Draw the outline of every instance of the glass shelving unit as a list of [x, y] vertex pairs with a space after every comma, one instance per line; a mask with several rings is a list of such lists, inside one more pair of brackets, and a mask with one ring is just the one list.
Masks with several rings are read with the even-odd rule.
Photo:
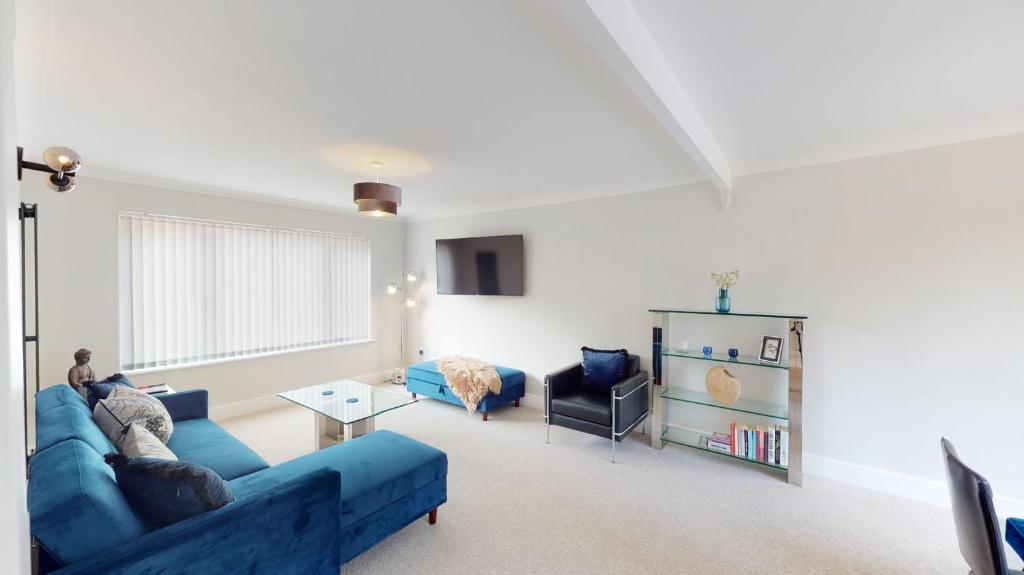
[[730, 453], [719, 451], [700, 445], [701, 434], [695, 431], [676, 428], [668, 428], [661, 436], [662, 441], [693, 448], [731, 458], [749, 462], [779, 470], [786, 470], [787, 468], [783, 466], [745, 458]]
[[729, 405], [724, 404], [715, 400], [708, 394], [699, 392], [668, 387], [664, 389], [660, 395], [661, 398], [704, 406], [714, 407], [725, 410], [745, 413], [767, 417], [772, 419], [788, 421], [789, 417], [788, 406], [779, 405], [747, 399], [740, 399]]
[[763, 362], [756, 357], [746, 356], [741, 355], [736, 358], [731, 358], [727, 354], [717, 353], [708, 354], [706, 355], [699, 351], [685, 351], [669, 348], [665, 348], [662, 352], [663, 356], [681, 357], [683, 358], [716, 362], [747, 365], [751, 365], [760, 367], [780, 369], [788, 369], [788, 362], [784, 359], [778, 364]]
[[[706, 310], [659, 308], [649, 310], [653, 317], [653, 349], [655, 390], [661, 389], [654, 399], [654, 429], [661, 432], [651, 434], [652, 447], [661, 449], [665, 443], [681, 445], [784, 471], [790, 484], [802, 485], [802, 429], [803, 345], [805, 315], [770, 313], [722, 313]], [[753, 318], [786, 320], [788, 324], [787, 354], [780, 363], [765, 363], [754, 357], [741, 355], [735, 359], [720, 353], [704, 354], [700, 351], [685, 351], [662, 345], [670, 340], [668, 334], [670, 318], [677, 315], [712, 316], [718, 318]], [[707, 408], [735, 412], [766, 419], [771, 423], [785, 422], [788, 428], [788, 466], [771, 464], [708, 448], [701, 440], [707, 434], [671, 424], [665, 419], [666, 405], [673, 402], [693, 406], [699, 409]], [[743, 398], [729, 405], [717, 401], [705, 393], [674, 387], [663, 377], [663, 361], [688, 360], [750, 366], [787, 372], [787, 402], [783, 405]]]

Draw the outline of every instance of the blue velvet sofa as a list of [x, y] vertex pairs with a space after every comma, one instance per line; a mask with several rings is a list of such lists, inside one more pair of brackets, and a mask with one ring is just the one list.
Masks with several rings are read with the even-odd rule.
[[[464, 408], [462, 401], [452, 393], [443, 375], [439, 372], [435, 361], [426, 361], [407, 367], [406, 388], [415, 398], [417, 394], [444, 401]], [[502, 382], [501, 394], [489, 393], [478, 405], [476, 411], [482, 412], [484, 421], [488, 421], [488, 412], [511, 402], [518, 408], [520, 400], [525, 394], [525, 373], [521, 370], [499, 366], [494, 366]]]
[[207, 418], [207, 391], [195, 390], [159, 396], [174, 419], [174, 430], [168, 446], [180, 460], [207, 465], [228, 482], [236, 500], [228, 505], [160, 529], [149, 528], [126, 502], [103, 455], [116, 450], [93, 420], [87, 405], [70, 386], [60, 385], [40, 391], [36, 397], [36, 452], [30, 460], [29, 509], [32, 535], [40, 547], [40, 571], [61, 574], [219, 573], [338, 574], [341, 565], [410, 523], [428, 514], [433, 524], [437, 507], [446, 502], [447, 457], [442, 451], [393, 432], [380, 431], [271, 467], [252, 450]]

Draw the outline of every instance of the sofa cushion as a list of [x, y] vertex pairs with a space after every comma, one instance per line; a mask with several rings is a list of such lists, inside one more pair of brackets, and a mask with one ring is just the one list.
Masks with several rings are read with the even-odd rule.
[[581, 349], [583, 357], [583, 374], [580, 386], [584, 391], [599, 392], [604, 392], [608, 391], [625, 377], [626, 371], [629, 361], [628, 353], [625, 349], [615, 350], [600, 350], [584, 347]]
[[611, 427], [611, 398], [610, 393], [599, 394], [582, 391], [575, 391], [551, 399], [551, 412], [558, 414], [590, 422], [595, 424]]
[[145, 457], [168, 460], [178, 460], [173, 452], [144, 426], [136, 422], [129, 425], [127, 431], [121, 438], [117, 445], [118, 450], [123, 454], [129, 457]]
[[[407, 378], [414, 379], [443, 386], [448, 386], [443, 374], [438, 371], [436, 361], [428, 361], [416, 364], [407, 368]], [[496, 365], [494, 366], [502, 382], [503, 387], [507, 385], [512, 386], [514, 385], [525, 384], [525, 373], [520, 370]]]
[[165, 444], [173, 434], [173, 424], [171, 416], [162, 402], [146, 393], [129, 387], [115, 386], [106, 398], [98, 401], [93, 412], [94, 419], [109, 439], [114, 442], [118, 441], [131, 423], [140, 422]]
[[114, 472], [93, 448], [75, 438], [36, 453], [31, 459], [28, 497], [31, 531], [50, 555], [64, 564], [71, 563], [138, 538], [147, 532], [147, 528], [130, 506], [116, 483]]
[[202, 465], [213, 469], [222, 479], [229, 480], [268, 468], [268, 464], [250, 448], [209, 419], [193, 419], [177, 422], [174, 433], [166, 446], [177, 456], [178, 460]]
[[1014, 518], [1008, 518], [1006, 522], [1006, 533], [1005, 537], [1007, 542], [1021, 558], [1024, 558], [1024, 519]]
[[36, 427], [36, 451], [43, 451], [61, 442], [71, 439], [78, 439], [85, 443], [100, 455], [116, 451], [115, 447], [96, 424], [80, 397], [81, 405], [69, 404], [56, 406], [37, 414]]
[[232, 490], [239, 501], [280, 484], [289, 479], [322, 467], [340, 471], [342, 476], [342, 526], [347, 526], [399, 499], [447, 475], [447, 456], [443, 451], [391, 431], [376, 431], [365, 436], [320, 450], [229, 482]]
[[119, 454], [108, 454], [105, 459], [114, 469], [118, 486], [135, 511], [150, 525], [157, 528], [164, 527], [203, 513], [217, 509], [235, 500], [227, 483], [208, 467], [192, 463], [144, 457], [132, 458]]
[[86, 402], [78, 392], [70, 386], [65, 384], [60, 384], [40, 390], [35, 396], [35, 411], [37, 415], [55, 407], [70, 405], [87, 412], [91, 415], [91, 413]]
[[116, 386], [123, 386], [135, 389], [135, 386], [122, 374], [115, 374], [101, 381], [88, 383], [83, 384], [86, 389], [86, 400], [90, 409], [94, 409], [97, 402], [101, 399], [106, 399]]

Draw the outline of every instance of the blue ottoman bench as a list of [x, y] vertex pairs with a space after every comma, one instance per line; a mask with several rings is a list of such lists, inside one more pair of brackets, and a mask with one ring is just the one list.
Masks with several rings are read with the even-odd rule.
[[[419, 394], [460, 406], [465, 407], [461, 400], [453, 394], [444, 377], [438, 370], [436, 361], [427, 361], [410, 366], [407, 370], [406, 388], [415, 397]], [[518, 408], [521, 399], [525, 394], [525, 373], [521, 370], [500, 366], [494, 366], [502, 382], [501, 394], [488, 393], [478, 405], [476, 411], [482, 412], [484, 421], [488, 421], [488, 412], [498, 407], [511, 402]]]

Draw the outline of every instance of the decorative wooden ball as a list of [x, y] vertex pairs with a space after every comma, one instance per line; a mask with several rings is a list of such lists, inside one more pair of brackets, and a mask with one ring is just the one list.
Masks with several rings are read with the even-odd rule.
[[707, 390], [710, 396], [721, 403], [728, 405], [733, 403], [740, 397], [741, 389], [741, 382], [726, 369], [720, 366], [714, 366], [707, 372], [705, 380]]

